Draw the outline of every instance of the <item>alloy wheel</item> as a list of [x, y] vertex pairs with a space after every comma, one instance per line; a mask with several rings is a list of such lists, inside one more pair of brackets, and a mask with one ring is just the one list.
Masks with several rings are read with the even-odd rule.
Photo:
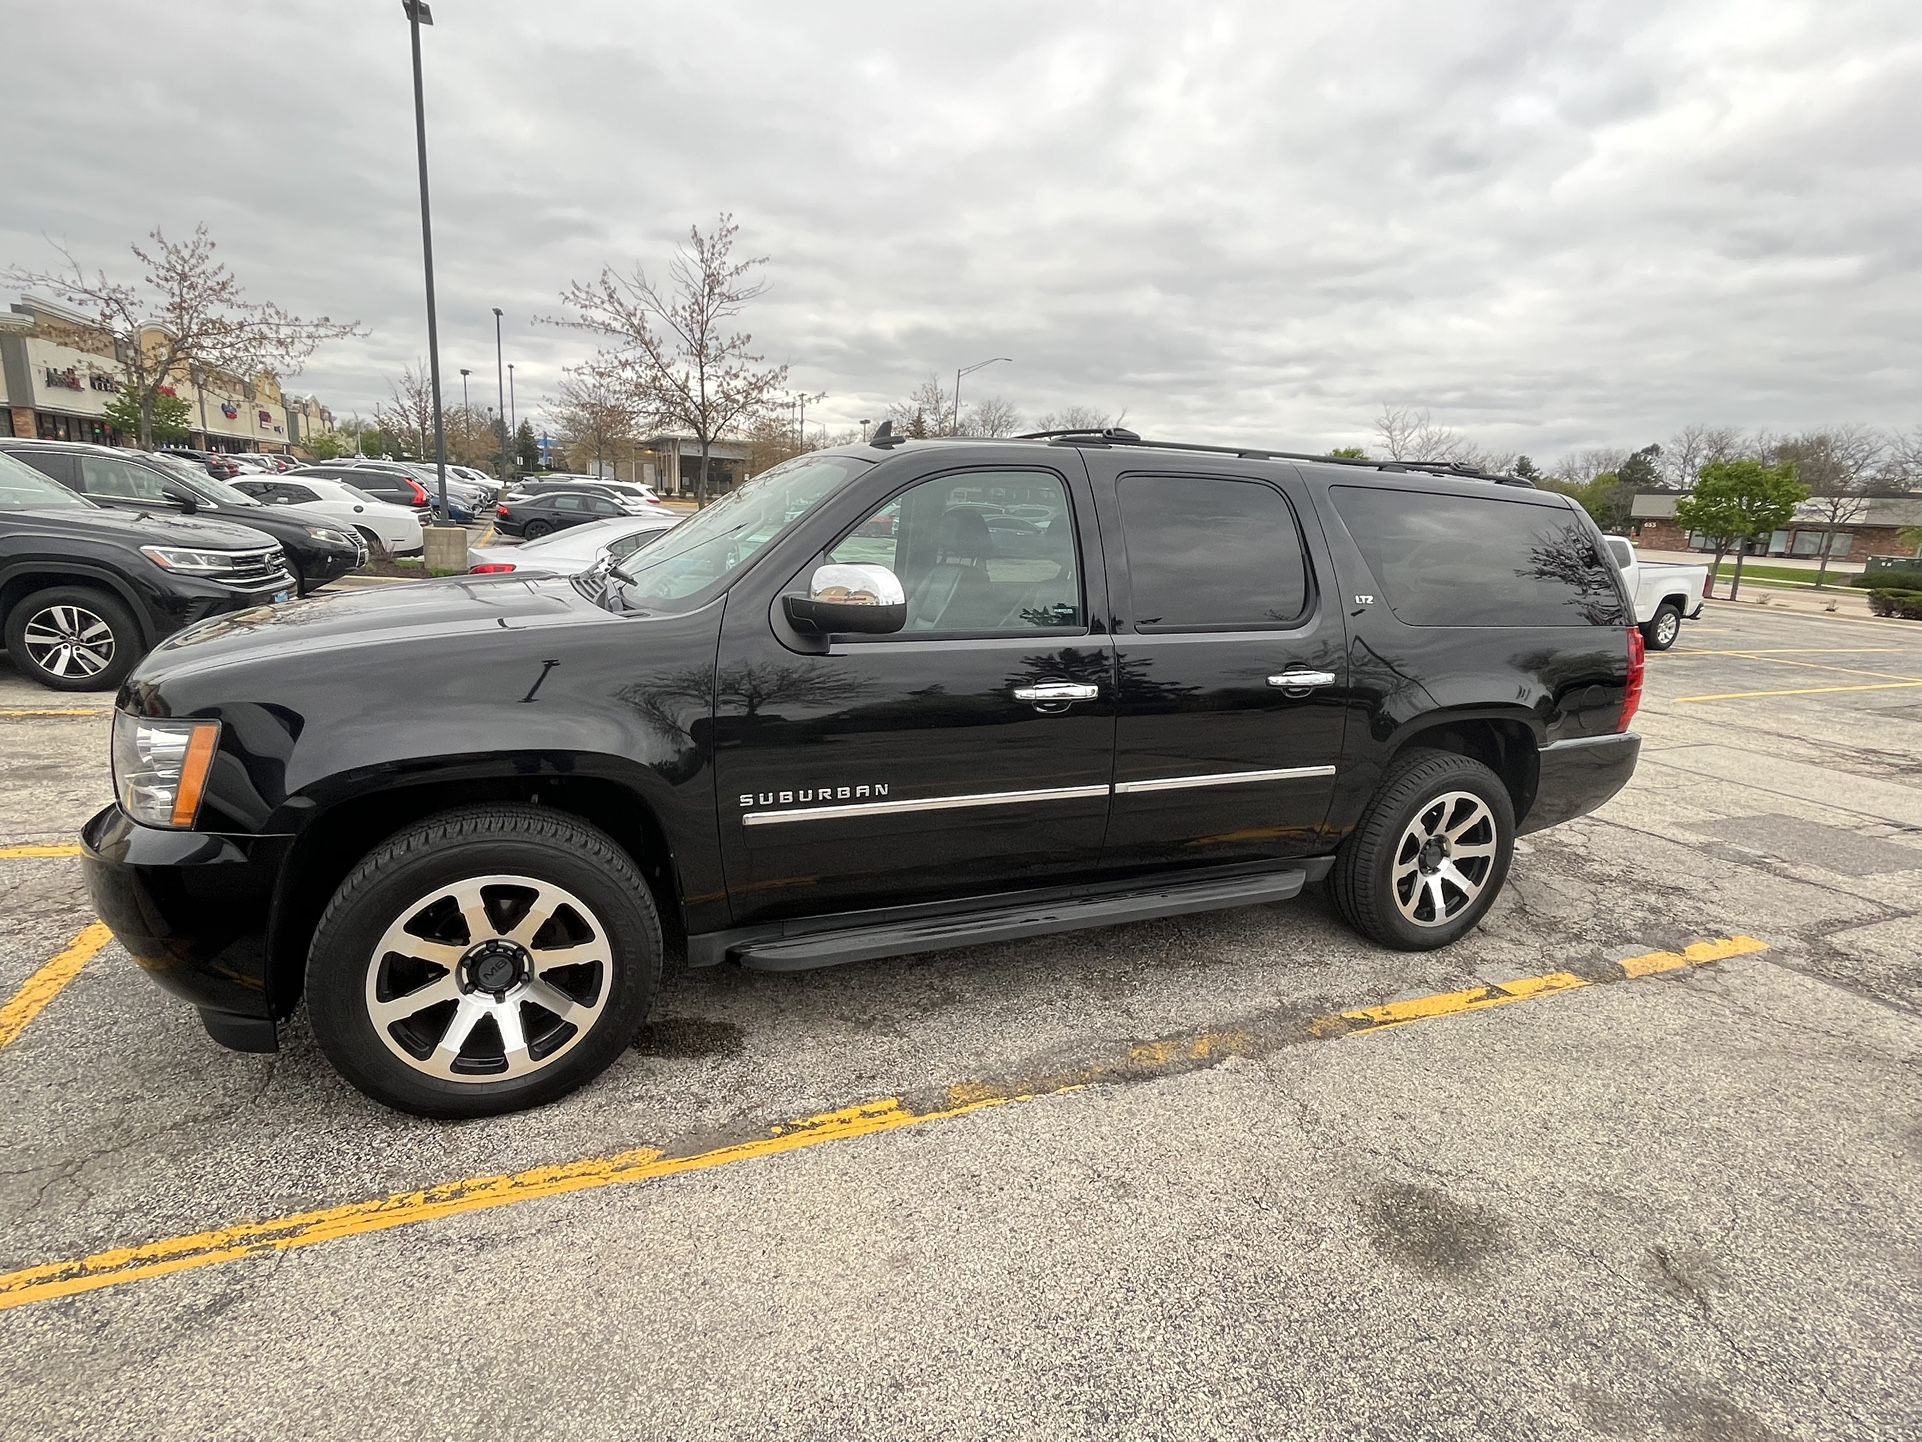
[[1680, 617], [1671, 611], [1664, 611], [1657, 621], [1656, 626], [1657, 639], [1660, 646], [1665, 648], [1673, 644], [1679, 631]]
[[111, 626], [101, 616], [81, 605], [63, 603], [47, 607], [27, 619], [22, 639], [30, 661], [45, 673], [65, 679], [80, 679], [98, 675], [112, 664], [116, 644]]
[[364, 996], [369, 1019], [382, 1042], [408, 1066], [444, 1081], [475, 1084], [523, 1077], [547, 1067], [579, 1043], [601, 1018], [609, 995], [613, 954], [606, 925], [577, 896], [547, 881], [515, 874], [471, 877], [434, 889], [404, 908], [384, 933], [369, 961]]
[[1391, 876], [1396, 904], [1404, 918], [1417, 926], [1434, 927], [1446, 924], [1474, 904], [1486, 886], [1497, 856], [1498, 840], [1493, 812], [1480, 797], [1468, 791], [1450, 791], [1425, 803], [1405, 829], [1397, 845]]

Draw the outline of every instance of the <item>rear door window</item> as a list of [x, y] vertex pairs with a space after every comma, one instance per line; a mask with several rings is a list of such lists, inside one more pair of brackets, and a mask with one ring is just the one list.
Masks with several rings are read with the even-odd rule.
[[1137, 631], [1240, 630], [1293, 625], [1307, 612], [1309, 597], [1305, 553], [1293, 511], [1279, 490], [1263, 481], [1189, 476], [1126, 475], [1117, 481], [1132, 603], [1130, 620]]
[[1596, 537], [1578, 514], [1553, 502], [1408, 491], [1384, 488], [1338, 486], [1331, 489], [1336, 511], [1362, 553], [1385, 600], [1399, 621], [1415, 626], [1565, 626], [1626, 624], [1617, 576]]
[[77, 457], [71, 453], [64, 452], [24, 449], [7, 453], [15, 459], [22, 461], [71, 489], [81, 490]]

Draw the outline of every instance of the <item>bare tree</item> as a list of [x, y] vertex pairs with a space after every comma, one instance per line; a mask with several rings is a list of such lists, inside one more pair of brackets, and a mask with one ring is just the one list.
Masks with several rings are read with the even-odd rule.
[[629, 275], [605, 267], [594, 282], [572, 284], [562, 297], [576, 315], [556, 323], [610, 337], [615, 344], [598, 355], [592, 365], [609, 385], [625, 388], [637, 412], [662, 426], [686, 429], [700, 445], [696, 501], [705, 505], [712, 444], [735, 428], [775, 406], [789, 371], [785, 365], [770, 366], [752, 348], [752, 334], [732, 328], [751, 302], [766, 292], [766, 282], [750, 279], [767, 257], [731, 258], [738, 228], [725, 211], [706, 236], [695, 225], [670, 265], [667, 286], [656, 283], [637, 265]]
[[216, 246], [203, 223], [184, 244], [167, 241], [159, 227], [130, 249], [142, 272], [138, 281], [112, 280], [101, 270], [91, 278], [67, 248], [56, 245], [68, 268], [48, 273], [9, 267], [4, 278], [19, 286], [47, 291], [82, 310], [113, 341], [126, 386], [138, 408], [140, 447], [153, 447], [153, 406], [164, 385], [210, 373], [251, 381], [268, 372], [284, 377], [294, 373], [323, 341], [360, 334], [357, 323], [336, 323], [325, 317], [306, 321], [271, 303], [246, 301], [235, 277], [215, 256]]
[[1036, 431], [1065, 430], [1100, 430], [1119, 424], [1119, 418], [1111, 419], [1108, 414], [1086, 406], [1072, 405], [1059, 412], [1050, 412], [1037, 418], [1031, 428]]
[[1765, 453], [1772, 464], [1793, 464], [1797, 479], [1811, 491], [1806, 507], [1823, 526], [1815, 586], [1824, 584], [1834, 536], [1838, 528], [1860, 521], [1866, 515], [1870, 498], [1891, 490], [1885, 471], [1889, 450], [1888, 437], [1862, 426], [1849, 425], [1767, 441]]
[[1888, 436], [1888, 460], [1885, 468], [1885, 475], [1894, 489], [1904, 490], [1922, 486], [1922, 424], [1908, 431], [1891, 431]]
[[1552, 467], [1550, 473], [1553, 478], [1573, 487], [1585, 487], [1601, 476], [1619, 474], [1630, 453], [1620, 448], [1596, 447], [1573, 452], [1563, 458]]
[[394, 438], [413, 460], [432, 459], [434, 417], [431, 387], [423, 362], [404, 369], [400, 378], [389, 382], [390, 404], [375, 406], [374, 414], [375, 424]]
[[565, 375], [559, 387], [553, 409], [553, 429], [568, 448], [572, 464], [579, 467], [589, 455], [594, 461], [593, 474], [601, 474], [603, 464], [611, 457], [632, 449], [632, 442], [644, 418], [626, 387], [603, 384], [591, 370], [575, 370]]
[[938, 377], [930, 376], [903, 400], [891, 404], [887, 413], [896, 433], [917, 439], [953, 435], [955, 431], [953, 402], [951, 394]]
[[963, 426], [964, 434], [987, 438], [998, 438], [1014, 435], [1022, 429], [1017, 409], [1002, 397], [985, 397], [969, 407]]
[[1742, 434], [1737, 428], [1709, 426], [1693, 422], [1675, 433], [1664, 446], [1662, 453], [1663, 477], [1671, 487], [1682, 491], [1692, 490], [1703, 466], [1732, 459], [1741, 454], [1744, 448]]
[[1374, 431], [1391, 460], [1450, 461], [1458, 459], [1470, 448], [1464, 437], [1450, 428], [1435, 424], [1426, 408], [1418, 411], [1406, 406], [1392, 407], [1384, 403], [1374, 423]]

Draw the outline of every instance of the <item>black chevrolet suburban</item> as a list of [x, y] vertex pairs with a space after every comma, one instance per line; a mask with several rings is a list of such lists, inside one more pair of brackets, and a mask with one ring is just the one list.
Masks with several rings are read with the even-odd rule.
[[609, 1065], [649, 1010], [669, 935], [693, 967], [801, 968], [1287, 898], [1324, 879], [1348, 924], [1389, 948], [1445, 946], [1479, 923], [1503, 884], [1516, 835], [1586, 814], [1622, 788], [1635, 766], [1643, 650], [1600, 536], [1581, 508], [1523, 482], [1429, 465], [1335, 461], [1264, 450], [1146, 442], [1126, 430], [904, 443], [882, 426], [869, 444], [809, 454], [765, 472], [625, 561], [570, 578], [462, 577], [238, 613], [197, 626], [156, 650], [121, 689], [112, 747], [117, 803], [85, 826], [86, 872], [102, 918], [158, 982], [196, 1004], [215, 1039], [265, 1051], [304, 992], [319, 1043], [353, 1084], [387, 1104], [429, 1116], [480, 1116], [557, 1098]]

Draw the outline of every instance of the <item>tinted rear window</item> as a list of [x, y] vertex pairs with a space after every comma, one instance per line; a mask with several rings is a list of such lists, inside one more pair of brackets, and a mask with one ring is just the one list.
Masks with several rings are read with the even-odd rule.
[[1577, 514], [1558, 504], [1359, 487], [1333, 487], [1335, 508], [1367, 561], [1383, 598], [1401, 622], [1419, 626], [1565, 626], [1626, 624], [1615, 572], [1590, 529]]
[[1294, 623], [1306, 610], [1307, 582], [1304, 553], [1290, 507], [1279, 491], [1260, 481], [1128, 475], [1116, 485], [1125, 535], [1136, 630], [1250, 629]]

